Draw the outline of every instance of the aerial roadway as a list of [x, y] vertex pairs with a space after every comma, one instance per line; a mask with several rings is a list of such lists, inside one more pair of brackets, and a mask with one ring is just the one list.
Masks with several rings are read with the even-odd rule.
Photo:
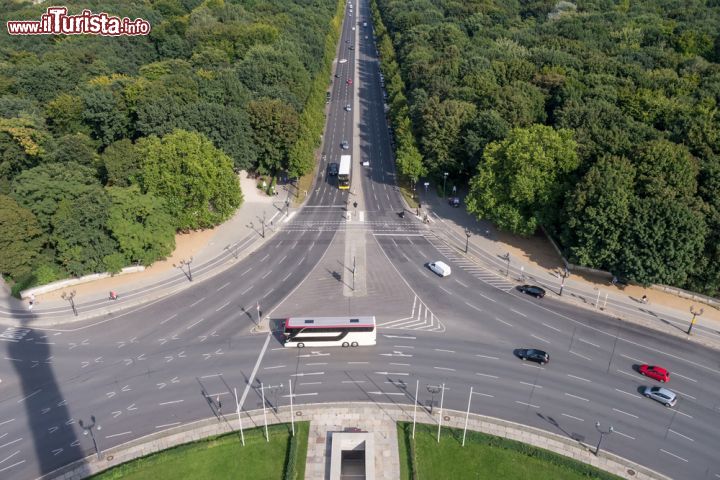
[[[274, 232], [258, 250], [219, 274], [195, 282], [191, 289], [120, 312], [52, 328], [17, 329], [3, 343], [5, 350], [0, 371], [0, 478], [34, 479], [94, 453], [92, 435], [101, 449], [234, 410], [236, 388], [243, 411], [262, 407], [259, 385], [273, 386], [267, 400], [283, 407], [292, 397], [295, 404], [349, 401], [412, 404], [419, 384], [418, 402], [428, 409], [438, 406], [442, 389], [444, 408], [465, 411], [471, 385], [475, 394], [471, 412], [519, 422], [592, 444], [598, 440], [596, 422], [615, 431], [604, 440], [602, 448], [676, 479], [720, 478], [717, 444], [720, 421], [720, 368], [718, 352], [557, 300], [553, 294], [538, 299], [518, 291], [515, 284], [470, 261], [441, 242], [415, 215], [399, 215], [404, 206], [396, 185], [390, 135], [385, 118], [383, 91], [369, 7], [365, 1], [347, 7], [333, 75], [326, 130], [314, 188], [302, 209]], [[375, 346], [286, 348], [283, 344], [283, 321], [288, 317], [375, 317], [377, 342]], [[643, 395], [646, 386], [664, 386], [678, 394], [678, 402], [669, 408]], [[343, 154], [352, 156], [349, 188], [342, 190], [332, 170]], [[661, 365], [671, 373], [666, 384], [640, 374], [639, 368], [644, 365]], [[519, 359], [520, 348], [537, 348], [550, 354], [545, 364]], [[449, 265], [452, 273], [442, 278], [425, 266], [437, 260]], [[256, 329], [260, 304], [262, 321], [271, 331]]]

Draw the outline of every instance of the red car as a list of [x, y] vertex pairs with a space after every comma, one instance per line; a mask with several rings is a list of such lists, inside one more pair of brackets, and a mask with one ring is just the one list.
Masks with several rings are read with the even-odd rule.
[[661, 382], [665, 382], [669, 381], [670, 377], [669, 372], [665, 369], [661, 367], [644, 364], [639, 367], [639, 372], [643, 375], [651, 378]]
[[353, 80], [348, 78], [347, 80], [347, 84], [350, 85], [352, 85], [353, 82], [351, 81]]

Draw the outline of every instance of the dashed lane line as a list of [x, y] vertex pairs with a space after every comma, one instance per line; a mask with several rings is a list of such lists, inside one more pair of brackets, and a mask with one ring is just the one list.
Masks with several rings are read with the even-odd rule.
[[569, 418], [579, 421], [583, 421], [584, 423], [584, 419], [567, 414], [563, 413], [561, 415], [566, 417]]
[[575, 398], [582, 401], [589, 402], [589, 399], [571, 394], [565, 392], [564, 395], [567, 396], [574, 398]]
[[638, 416], [621, 410], [614, 408], [613, 407], [613, 411], [629, 416], [637, 419], [639, 418]]
[[181, 424], [181, 422], [174, 422], [168, 424], [158, 425], [154, 427], [155, 429], [159, 429], [171, 427], [176, 426]]
[[687, 463], [688, 461], [688, 460], [675, 454], [665, 450], [661, 448], [661, 449], [658, 450], [668, 455], [676, 458], [682, 461]]
[[668, 431], [676, 435], [688, 440], [692, 442], [694, 442], [694, 439], [691, 438], [678, 432], [668, 428]]

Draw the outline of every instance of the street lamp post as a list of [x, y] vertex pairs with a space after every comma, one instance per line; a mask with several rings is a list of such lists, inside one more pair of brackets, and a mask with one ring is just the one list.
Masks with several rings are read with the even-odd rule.
[[469, 243], [469, 239], [471, 235], [471, 233], [467, 228], [465, 231], [466, 239], [465, 252], [467, 255], [468, 251]]
[[446, 180], [448, 176], [448, 172], [444, 172], [443, 174], [444, 178], [443, 187], [443, 198], [447, 197], [446, 196]]
[[611, 425], [610, 425], [608, 430], [604, 432], [601, 428], [601, 424], [598, 420], [595, 425], [597, 430], [600, 434], [600, 437], [594, 453], [595, 453], [596, 457], [600, 452], [600, 448], [604, 435], [613, 433], [615, 428]]
[[431, 394], [430, 412], [431, 416], [433, 412], [434, 400], [434, 395], [440, 392], [441, 388], [440, 386], [434, 385], [427, 385], [426, 387], [427, 391]]
[[[173, 264], [173, 267], [180, 269], [183, 272], [190, 282], [192, 282], [193, 278], [192, 280], [191, 264], [193, 260], [193, 257], [191, 257], [187, 260], [184, 259], [180, 260], [178, 264]], [[184, 267], [187, 266], [187, 272], [185, 272]]]
[[508, 252], [505, 257], [506, 261], [507, 261], [506, 276], [507, 277], [509, 276], [510, 260], [510, 253]]
[[265, 229], [266, 217], [266, 213], [267, 212], [263, 211], [262, 229], [262, 238], [265, 238]]
[[704, 311], [703, 307], [698, 311], [699, 310], [695, 310], [695, 306], [694, 305], [690, 307], [690, 312], [693, 316], [690, 323], [689, 327], [687, 331], [687, 335], [690, 335], [691, 332], [696, 320], [696, 317], [702, 315]]
[[289, 207], [290, 203], [289, 199], [285, 201], [286, 211], [286, 217], [290, 216], [289, 215]]
[[[96, 453], [97, 459], [100, 460], [101, 458], [101, 451], [98, 446], [98, 444], [94, 435], [93, 429], [96, 425], [96, 419], [94, 415], [91, 418], [92, 423], [88, 425], [81, 420], [78, 422], [80, 426], [83, 430], [83, 434], [91, 436]], [[97, 430], [99, 431], [101, 430], [101, 426], [97, 424]]]
[[565, 279], [569, 276], [569, 272], [566, 266], [563, 271], [560, 289], [559, 294], [559, 296], [562, 296], [563, 291], [564, 287]]
[[75, 316], [79, 316], [74, 302], [74, 298], [76, 294], [76, 290], [74, 290], [68, 294], [66, 291], [61, 294], [61, 298], [69, 302], [72, 310]]

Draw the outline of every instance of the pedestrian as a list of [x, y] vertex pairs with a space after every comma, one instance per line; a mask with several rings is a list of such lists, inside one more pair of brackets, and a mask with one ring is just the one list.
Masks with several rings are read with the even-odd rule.
[[216, 401], [218, 409], [218, 411], [220, 411], [222, 407], [222, 403], [220, 399], [220, 397], [218, 394]]
[[30, 297], [29, 298], [29, 304], [28, 309], [31, 310], [33, 309], [35, 302], [35, 298], [34, 294], [31, 293]]
[[521, 276], [521, 280], [525, 281], [524, 266], [521, 266], [520, 268]]
[[614, 275], [613, 275], [611, 283], [613, 284], [611, 285], [616, 285], [618, 282], [618, 278]]
[[456, 192], [456, 187], [454, 184], [452, 188], [452, 193], [455, 194]]
[[117, 293], [114, 291], [110, 291], [109, 294], [109, 298], [112, 300], [117, 300]]
[[641, 301], [643, 304], [647, 304], [648, 303], [648, 299], [647, 295], [643, 295], [641, 299]]

